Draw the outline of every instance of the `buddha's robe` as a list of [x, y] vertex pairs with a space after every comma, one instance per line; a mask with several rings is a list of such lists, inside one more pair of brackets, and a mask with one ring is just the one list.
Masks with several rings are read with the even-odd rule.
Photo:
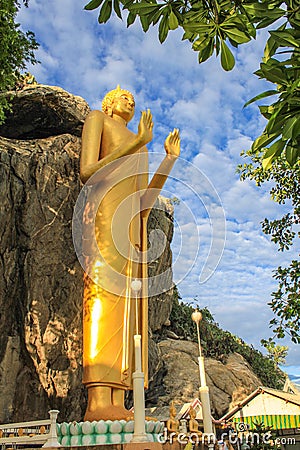
[[147, 381], [148, 312], [147, 297], [147, 266], [145, 260], [147, 245], [147, 214], [141, 213], [141, 198], [147, 188], [148, 180], [148, 159], [147, 150], [145, 146], [140, 152], [121, 158], [101, 170], [101, 180], [97, 183], [89, 186], [84, 215], [83, 238], [82, 248], [88, 270], [85, 276], [83, 320], [83, 383], [87, 385], [93, 384], [125, 389], [132, 388], [132, 373], [134, 369], [134, 341], [133, 336], [136, 332], [135, 301], [131, 288], [131, 283], [134, 278], [143, 278], [143, 287], [139, 301], [139, 332], [142, 336], [142, 352], [143, 370]]

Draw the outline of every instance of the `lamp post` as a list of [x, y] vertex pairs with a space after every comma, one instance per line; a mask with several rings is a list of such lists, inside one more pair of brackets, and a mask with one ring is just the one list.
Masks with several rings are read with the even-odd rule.
[[132, 280], [131, 287], [132, 291], [135, 297], [135, 316], [136, 316], [134, 341], [135, 357], [135, 371], [132, 376], [133, 380], [134, 413], [134, 433], [131, 442], [136, 443], [147, 442], [148, 438], [145, 429], [145, 405], [144, 382], [144, 374], [142, 371], [141, 339], [141, 337], [139, 333], [138, 294], [142, 287], [142, 283], [139, 279]]
[[213, 437], [213, 441], [215, 441], [212, 422], [211, 413], [209, 393], [209, 389], [206, 383], [206, 379], [204, 363], [204, 358], [202, 355], [201, 343], [200, 338], [200, 321], [202, 320], [202, 316], [201, 312], [196, 309], [192, 314], [192, 320], [196, 323], [199, 352], [198, 363], [199, 367], [200, 385], [199, 392], [202, 406], [203, 422], [204, 428], [204, 432], [208, 439], [208, 446], [210, 449], [214, 447], [214, 443], [211, 443], [211, 437]]

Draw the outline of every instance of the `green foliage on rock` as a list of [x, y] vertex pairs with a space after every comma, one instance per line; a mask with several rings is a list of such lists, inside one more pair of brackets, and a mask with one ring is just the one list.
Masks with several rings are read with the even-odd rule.
[[[224, 362], [229, 354], [236, 352], [242, 355], [249, 364], [254, 372], [260, 379], [263, 385], [269, 387], [279, 389], [283, 387], [285, 379], [283, 372], [275, 366], [272, 358], [264, 355], [253, 347], [245, 343], [244, 341], [228, 331], [223, 331], [214, 320], [213, 317], [207, 308], [203, 308], [201, 311], [203, 318], [200, 324], [201, 343], [205, 356], [214, 358]], [[196, 326], [191, 317], [194, 310], [193, 306], [183, 303], [176, 287], [174, 291], [173, 305], [170, 317], [171, 324], [169, 329], [176, 333], [179, 337], [197, 342], [197, 335]]]
[[[38, 46], [33, 33], [29, 31], [24, 33], [20, 30], [20, 26], [16, 21], [16, 16], [20, 6], [19, 1], [5, 0], [1, 0], [0, 9], [0, 40], [1, 44], [0, 57], [0, 123], [3, 123], [5, 110], [9, 109], [9, 99], [5, 96], [5, 92], [13, 88], [18, 77], [21, 71], [25, 69], [27, 63], [33, 64], [37, 62], [34, 55], [34, 51]], [[26, 7], [28, 2], [24, 1]]]

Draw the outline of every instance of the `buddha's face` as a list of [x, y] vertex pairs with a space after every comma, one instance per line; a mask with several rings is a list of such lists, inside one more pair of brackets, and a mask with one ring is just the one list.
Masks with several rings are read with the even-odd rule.
[[112, 115], [117, 115], [123, 118], [126, 122], [127, 123], [133, 118], [135, 109], [135, 103], [133, 97], [129, 94], [123, 93], [123, 94], [116, 96], [113, 100], [111, 108], [112, 108]]

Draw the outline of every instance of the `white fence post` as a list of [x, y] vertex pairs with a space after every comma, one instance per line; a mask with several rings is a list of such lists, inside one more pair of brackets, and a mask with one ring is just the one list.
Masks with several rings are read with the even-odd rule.
[[51, 410], [49, 411], [50, 419], [50, 428], [48, 438], [46, 442], [43, 446], [42, 448], [57, 447], [61, 447], [61, 445], [58, 441], [57, 438], [56, 421], [59, 411], [57, 410]]

